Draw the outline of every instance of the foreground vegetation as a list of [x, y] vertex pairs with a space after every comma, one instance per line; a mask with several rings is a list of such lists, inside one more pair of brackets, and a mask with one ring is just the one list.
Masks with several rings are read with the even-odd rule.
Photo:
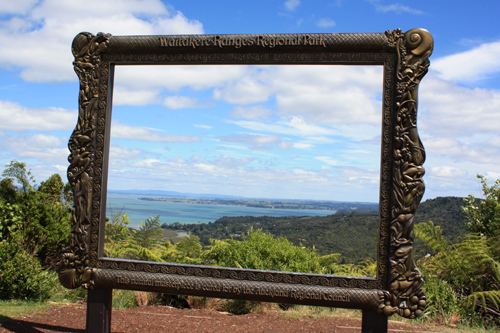
[[[209, 246], [212, 240], [239, 239], [252, 229], [259, 229], [276, 237], [285, 237], [296, 246], [314, 247], [321, 256], [333, 253], [341, 253], [340, 263], [356, 264], [367, 259], [377, 260], [377, 239], [379, 227], [379, 213], [339, 212], [338, 213], [326, 216], [285, 216], [281, 217], [259, 216], [247, 216], [223, 217], [213, 222], [206, 223], [188, 224], [175, 223], [171, 224], [161, 224], [164, 230], [180, 231], [198, 236], [203, 246]], [[429, 200], [420, 204], [415, 223], [433, 221], [444, 230], [443, 236], [450, 241], [455, 241], [466, 233], [466, 215], [462, 212], [463, 198], [446, 197]], [[421, 240], [417, 240], [416, 245], [417, 257], [421, 257], [433, 250], [424, 244]]]
[[[418, 264], [426, 280], [424, 286], [429, 305], [421, 320], [437, 320], [444, 323], [458, 323], [472, 325], [499, 325], [500, 305], [500, 180], [489, 186], [484, 178], [479, 177], [483, 187], [484, 199], [478, 200], [470, 195], [463, 203], [463, 211], [466, 221], [467, 233], [458, 238], [444, 233], [443, 228], [429, 221], [420, 223], [415, 226], [416, 235], [428, 246], [429, 254], [421, 257]], [[85, 294], [84, 290], [67, 291], [59, 285], [55, 269], [57, 265], [57, 255], [67, 242], [70, 231], [71, 190], [56, 173], [38, 185], [23, 163], [13, 161], [5, 169], [0, 180], [0, 299], [42, 301], [50, 299], [74, 301]], [[106, 225], [105, 254], [110, 257], [210, 265], [348, 275], [371, 276], [375, 271], [374, 259], [354, 262], [341, 261], [343, 251], [322, 253], [314, 247], [296, 243], [268, 229], [251, 225], [242, 230], [238, 237], [210, 238], [206, 244], [192, 233], [175, 243], [166, 240], [158, 216], [151, 217], [142, 222], [137, 230], [129, 228], [127, 214], [115, 214]], [[114, 306], [128, 307], [149, 302], [165, 304], [191, 306], [213, 302], [222, 302], [225, 310], [235, 313], [249, 312], [258, 305], [254, 303], [234, 300], [216, 301], [209, 299], [120, 291], [115, 291]], [[219, 222], [230, 225], [229, 219]], [[366, 221], [361, 213], [359, 221]], [[282, 222], [274, 221], [276, 226]]]

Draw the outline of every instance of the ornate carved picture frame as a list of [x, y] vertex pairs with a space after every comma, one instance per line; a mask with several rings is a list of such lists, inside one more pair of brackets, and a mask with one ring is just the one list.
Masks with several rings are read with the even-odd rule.
[[[79, 33], [73, 41], [74, 68], [80, 81], [78, 119], [76, 127], [69, 141], [70, 154], [69, 158], [68, 177], [73, 189], [74, 201], [70, 242], [62, 256], [59, 276], [62, 284], [68, 288], [86, 287], [95, 288], [127, 289], [203, 296], [362, 309], [390, 315], [396, 313], [404, 317], [413, 318], [421, 315], [427, 303], [422, 288], [422, 277], [413, 259], [413, 224], [415, 212], [424, 192], [423, 180], [425, 153], [417, 131], [417, 97], [418, 85], [428, 69], [434, 39], [425, 29], [414, 29], [404, 33], [400, 29], [381, 33], [349, 34], [202, 35], [150, 36], [114, 36], [103, 34]], [[109, 154], [113, 79], [115, 65], [209, 65], [222, 64], [245, 65], [275, 64], [368, 65], [383, 66], [381, 167], [380, 172], [378, 264], [376, 278], [367, 278], [300, 273], [127, 260], [103, 257], [103, 236], [105, 223], [106, 193]]]

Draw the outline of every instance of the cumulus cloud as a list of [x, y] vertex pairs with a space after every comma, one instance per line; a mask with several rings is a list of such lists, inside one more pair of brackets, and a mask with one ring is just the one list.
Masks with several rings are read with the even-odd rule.
[[190, 143], [198, 141], [201, 141], [201, 138], [196, 136], [182, 135], [178, 135], [166, 134], [144, 127], [139, 127], [122, 124], [117, 121], [113, 121], [112, 126], [111, 132], [112, 138], [117, 139], [127, 139], [145, 141], [166, 142], [171, 143], [175, 142], [180, 143]]
[[159, 89], [141, 89], [143, 90], [136, 89], [132, 89], [122, 86], [115, 86], [113, 92], [113, 105], [123, 105], [142, 106], [150, 104], [158, 103], [160, 101], [159, 97], [160, 91]]
[[213, 128], [212, 126], [203, 124], [195, 124], [192, 126], [199, 128], [207, 130], [209, 130]]
[[433, 167], [431, 168], [429, 173], [431, 177], [444, 177], [448, 178], [457, 179], [457, 177], [465, 177], [467, 174], [467, 172], [458, 168], [451, 166], [441, 166], [437, 167]]
[[171, 109], [197, 108], [201, 108], [209, 106], [209, 104], [205, 103], [201, 103], [198, 99], [184, 96], [169, 96], [164, 99], [163, 104], [166, 108]]
[[240, 134], [234, 134], [226, 136], [220, 136], [217, 138], [223, 142], [234, 143], [238, 143], [250, 146], [251, 149], [260, 150], [267, 150], [272, 149], [273, 146], [277, 146], [279, 149], [289, 149], [292, 147], [292, 143], [285, 141], [280, 139], [279, 135], [261, 135], [253, 134], [244, 133]]
[[367, 0], [370, 2], [374, 5], [377, 11], [386, 13], [387, 12], [394, 12], [398, 14], [407, 13], [416, 15], [420, 15], [424, 13], [423, 11], [409, 7], [409, 6], [398, 3], [390, 4], [386, 5], [380, 4], [380, 0]]
[[77, 110], [68, 110], [61, 108], [50, 107], [42, 108], [28, 108], [13, 102], [3, 100], [0, 100], [0, 129], [9, 131], [20, 132], [32, 130], [39, 131], [70, 130], [74, 128], [76, 124], [77, 114]]
[[139, 149], [133, 149], [122, 147], [120, 147], [116, 145], [112, 142], [112, 146], [110, 149], [110, 161], [123, 160], [131, 160], [136, 158], [142, 155], [143, 151]]
[[3, 147], [8, 149], [16, 156], [18, 156], [24, 159], [35, 159], [56, 164], [62, 164], [66, 161], [70, 151], [65, 147], [66, 141], [61, 138], [52, 135], [38, 134], [33, 135], [22, 135], [8, 138], [2, 143]]
[[184, 88], [189, 88], [195, 91], [204, 90], [223, 86], [244, 77], [249, 69], [249, 67], [240, 65], [228, 66], [179, 65], [165, 66], [152, 66], [143, 65], [139, 66], [115, 66], [115, 83], [130, 90], [128, 91], [136, 90], [140, 91], [153, 89], [157, 91], [163, 89], [176, 92]]
[[296, 142], [297, 143], [293, 143], [293, 147], [297, 149], [309, 149], [313, 147], [313, 144], [310, 143]]
[[500, 57], [500, 41], [496, 41], [489, 43], [484, 43], [470, 50], [463, 52], [443, 57], [432, 61], [432, 68], [438, 72], [441, 78], [454, 82], [466, 82], [471, 83], [488, 77], [496, 73], [500, 72], [500, 63], [498, 60]]
[[314, 158], [318, 160], [319, 160], [331, 166], [335, 166], [339, 165], [339, 161], [331, 157], [327, 156], [318, 156]]
[[267, 75], [267, 68], [257, 69], [258, 68], [249, 67], [249, 69], [244, 76], [238, 78], [238, 80], [230, 82], [222, 87], [215, 90], [214, 95], [215, 99], [224, 101], [233, 104], [241, 104], [246, 105], [265, 102], [273, 92], [273, 87], [263, 80], [262, 75]]
[[286, 9], [290, 11], [292, 11], [296, 9], [300, 4], [300, 0], [286, 0], [284, 4]]
[[269, 119], [274, 112], [270, 109], [261, 105], [255, 105], [247, 107], [237, 106], [232, 109], [231, 114], [234, 118], [242, 118], [252, 120], [264, 121]]
[[334, 129], [310, 124], [300, 117], [291, 117], [276, 123], [264, 123], [256, 121], [242, 120], [228, 120], [227, 122], [249, 130], [260, 132], [274, 133], [287, 135], [302, 136], [333, 135], [337, 133]]
[[20, 0], [18, 1], [7, 1], [3, 2], [1, 7], [0, 8], [0, 14], [15, 15], [23, 15], [27, 13], [30, 9], [32, 9], [37, 2], [39, 0]]
[[72, 67], [73, 56], [70, 51], [71, 41], [80, 31], [89, 31], [95, 33], [102, 31], [111, 33], [115, 35], [154, 34], [204, 33], [201, 23], [195, 20], [189, 20], [180, 12], [169, 8], [159, 0], [104, 1], [98, 0], [78, 0], [72, 1], [42, 0], [37, 2], [23, 1], [16, 1], [7, 6], [2, 6], [3, 11], [12, 14], [0, 21], [0, 44], [9, 46], [2, 49], [0, 56], [0, 62], [5, 66], [13, 66], [21, 68], [21, 77], [27, 81], [40, 82], [68, 81], [77, 79]]
[[497, 133], [500, 122], [500, 92], [492, 89], [471, 88], [461, 87], [441, 79], [430, 73], [428, 77], [424, 78], [420, 88], [420, 112], [422, 123], [422, 127], [425, 131], [434, 135], [446, 135], [458, 137], [470, 136], [473, 133], [480, 132]]
[[[290, 168], [268, 167], [264, 165], [257, 165], [254, 159], [244, 158], [222, 157], [218, 156], [213, 158], [181, 159], [162, 160], [154, 159], [147, 159], [130, 163], [130, 167], [137, 168], [137, 178], [131, 180], [136, 186], [139, 182], [146, 189], [162, 189], [163, 184], [168, 183], [174, 190], [187, 192], [194, 187], [200, 193], [213, 193], [243, 195], [250, 197], [272, 198], [300, 198], [309, 199], [367, 201], [376, 202], [378, 195], [370, 195], [378, 191], [378, 173], [350, 167], [338, 167], [326, 169], [316, 169], [301, 167]], [[361, 194], [355, 193], [365, 189]]]
[[337, 23], [333, 20], [328, 18], [322, 18], [317, 22], [317, 26], [323, 28], [330, 28], [335, 26], [336, 24]]

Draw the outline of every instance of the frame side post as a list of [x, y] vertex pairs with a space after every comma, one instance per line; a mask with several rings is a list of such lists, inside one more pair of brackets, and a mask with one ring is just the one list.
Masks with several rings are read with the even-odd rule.
[[88, 290], [86, 323], [86, 332], [90, 332], [109, 333], [111, 330], [112, 299], [112, 289], [108, 288], [97, 288]]
[[380, 314], [372, 311], [364, 310], [362, 312], [362, 328], [361, 333], [387, 333], [388, 329], [388, 318], [384, 313]]

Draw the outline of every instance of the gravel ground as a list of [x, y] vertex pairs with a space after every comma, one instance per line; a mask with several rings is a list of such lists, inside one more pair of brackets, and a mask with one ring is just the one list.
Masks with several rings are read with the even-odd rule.
[[[281, 332], [285, 333], [302, 332], [361, 332], [361, 318], [346, 316], [314, 318], [290, 319], [273, 314], [263, 314], [233, 315], [208, 310], [180, 309], [163, 306], [144, 306], [131, 309], [120, 309], [112, 311], [112, 332], [263, 332]], [[0, 323], [0, 332], [38, 332], [85, 332], [86, 305], [69, 305], [67, 306], [55, 306], [43, 312], [30, 316], [25, 316]], [[442, 328], [430, 326], [413, 325], [389, 321], [389, 332], [408, 332], [417, 333], [450, 331]]]

